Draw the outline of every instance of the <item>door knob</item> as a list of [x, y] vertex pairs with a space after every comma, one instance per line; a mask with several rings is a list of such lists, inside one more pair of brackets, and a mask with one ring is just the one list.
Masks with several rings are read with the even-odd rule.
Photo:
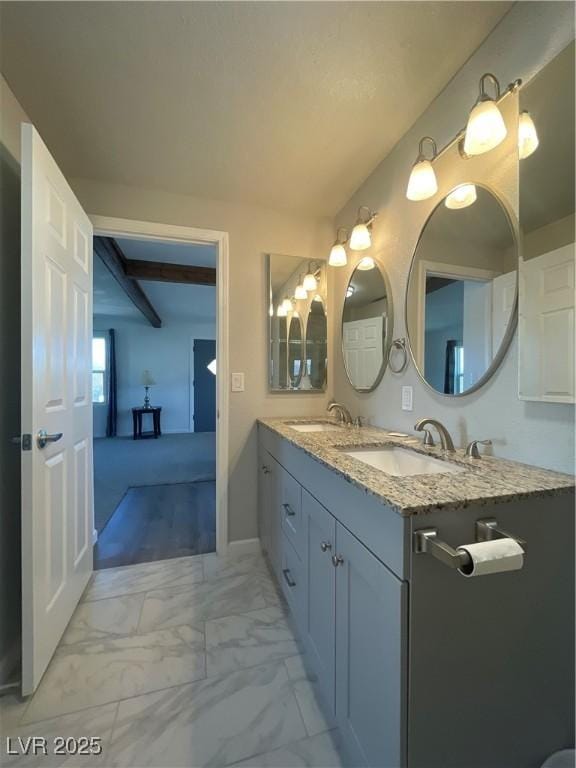
[[58, 433], [48, 434], [46, 430], [42, 429], [37, 432], [37, 444], [39, 448], [43, 448], [50, 442], [57, 442], [63, 437], [63, 433]]
[[333, 555], [332, 558], [332, 562], [334, 566], [335, 567], [339, 567], [338, 566], [343, 564], [344, 563], [344, 559], [342, 555]]
[[332, 545], [328, 542], [324, 541], [322, 541], [320, 545], [321, 551], [324, 552], [325, 552], [332, 549]]

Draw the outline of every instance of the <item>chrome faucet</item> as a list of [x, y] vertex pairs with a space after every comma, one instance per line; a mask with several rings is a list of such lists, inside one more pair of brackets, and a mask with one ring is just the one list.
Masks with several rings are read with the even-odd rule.
[[428, 446], [434, 446], [434, 441], [430, 432], [426, 427], [428, 425], [435, 427], [440, 437], [442, 449], [450, 452], [454, 452], [455, 448], [450, 434], [444, 425], [435, 419], [427, 418], [423, 418], [416, 423], [414, 427], [415, 431], [424, 431], [424, 444]]
[[345, 406], [334, 401], [331, 401], [327, 407], [327, 411], [331, 413], [333, 411], [337, 411], [338, 420], [342, 423], [348, 425], [353, 425], [353, 420], [351, 414]]

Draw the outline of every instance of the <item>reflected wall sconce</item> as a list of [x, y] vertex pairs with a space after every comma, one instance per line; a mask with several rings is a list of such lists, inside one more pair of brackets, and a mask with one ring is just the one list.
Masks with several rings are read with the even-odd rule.
[[[437, 179], [431, 162], [436, 158], [438, 153], [435, 140], [428, 136], [424, 136], [419, 143], [419, 150], [418, 155], [411, 172], [406, 192], [406, 196], [409, 200], [416, 201], [424, 200], [434, 195], [438, 189]], [[427, 159], [424, 152], [424, 148], [426, 141], [432, 146], [432, 154], [431, 158]]]
[[316, 291], [318, 287], [318, 277], [320, 270], [313, 271], [314, 267], [313, 265], [309, 265], [308, 273], [305, 276], [303, 282], [303, 286], [306, 292]]
[[282, 317], [286, 317], [287, 315], [287, 311], [282, 302], [281, 304], [279, 304], [277, 309], [276, 316], [280, 318]]
[[448, 209], [457, 210], [465, 208], [473, 204], [477, 198], [476, 186], [473, 184], [462, 184], [450, 192], [445, 199], [445, 205]]
[[[479, 96], [477, 101], [470, 113], [465, 132], [463, 150], [467, 156], [475, 156], [483, 154], [498, 146], [505, 138], [507, 134], [506, 125], [497, 103], [501, 98], [500, 84], [496, 76], [491, 73], [485, 73], [479, 80]], [[486, 91], [486, 85], [489, 80], [495, 88], [495, 98], [491, 98]]]
[[358, 216], [350, 237], [350, 248], [357, 251], [366, 250], [371, 246], [371, 228], [377, 213], [372, 211], [366, 206], [361, 206], [358, 210]]
[[308, 296], [307, 295], [307, 291], [303, 284], [303, 282], [299, 282], [295, 290], [294, 297], [297, 300], [306, 300]]
[[524, 159], [530, 156], [537, 148], [539, 144], [539, 140], [534, 122], [528, 111], [522, 111], [519, 116], [518, 133], [518, 144], [519, 158]]
[[[340, 227], [337, 232], [336, 238], [331, 250], [328, 265], [334, 267], [341, 267], [347, 265], [347, 256], [345, 248], [345, 244], [347, 243], [349, 234], [347, 229], [343, 227]], [[342, 237], [341, 233], [345, 233]]]
[[361, 271], [367, 271], [371, 270], [375, 268], [375, 263], [373, 257], [367, 256], [361, 259], [356, 268]]

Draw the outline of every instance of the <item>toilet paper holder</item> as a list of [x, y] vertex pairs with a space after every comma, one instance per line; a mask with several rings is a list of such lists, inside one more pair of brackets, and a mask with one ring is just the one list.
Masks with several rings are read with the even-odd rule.
[[[468, 553], [454, 548], [439, 538], [437, 528], [418, 529], [414, 534], [414, 544], [413, 549], [416, 554], [430, 554], [448, 567], [456, 569], [465, 568], [470, 565], [471, 559]], [[499, 527], [496, 518], [486, 518], [475, 521], [475, 534], [476, 542], [482, 542], [505, 538], [514, 539], [526, 552], [526, 542], [517, 536], [511, 534]]]

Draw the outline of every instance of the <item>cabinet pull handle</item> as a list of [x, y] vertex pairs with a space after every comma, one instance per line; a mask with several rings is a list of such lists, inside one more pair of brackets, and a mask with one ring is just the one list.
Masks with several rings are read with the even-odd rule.
[[332, 549], [332, 545], [328, 542], [324, 541], [322, 541], [320, 545], [321, 552], [325, 552]]
[[284, 578], [288, 586], [292, 588], [296, 586], [296, 582], [291, 578], [290, 573], [290, 569], [283, 569], [282, 573], [283, 573]]
[[287, 516], [292, 517], [290, 516], [295, 516], [295, 512], [288, 503], [283, 503], [283, 507]]
[[344, 559], [342, 555], [333, 555], [332, 558], [332, 562], [334, 567], [338, 567], [338, 566], [343, 564], [344, 563]]
[[262, 465], [262, 469], [264, 474], [269, 474], [270, 471], [268, 466], [266, 465]]

